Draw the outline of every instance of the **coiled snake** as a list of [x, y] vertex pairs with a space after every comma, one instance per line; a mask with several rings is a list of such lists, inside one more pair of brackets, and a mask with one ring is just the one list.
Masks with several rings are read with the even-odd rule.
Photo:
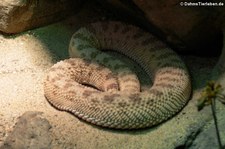
[[[55, 107], [61, 110], [67, 111], [88, 122], [105, 127], [120, 129], [133, 129], [150, 127], [160, 123], [168, 119], [173, 116], [183, 108], [190, 98], [191, 90], [191, 85], [190, 78], [186, 66], [176, 53], [170, 49], [163, 43], [151, 34], [146, 32], [135, 26], [113, 21], [101, 22], [93, 23], [79, 29], [73, 36], [70, 42], [69, 51], [71, 58], [57, 63], [50, 69], [44, 81], [44, 93], [48, 101]], [[153, 84], [148, 90], [140, 92], [140, 85], [136, 75], [122, 62], [102, 52], [105, 49], [117, 51], [129, 57], [139, 64], [146, 72], [152, 80]]]

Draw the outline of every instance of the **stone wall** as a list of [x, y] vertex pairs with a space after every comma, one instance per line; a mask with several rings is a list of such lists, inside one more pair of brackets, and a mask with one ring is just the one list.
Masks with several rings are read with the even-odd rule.
[[26, 0], [1, 0], [0, 5], [0, 31], [4, 32], [5, 33], [17, 33], [30, 29], [51, 23], [59, 20], [78, 11], [83, 1], [79, 0]]
[[201, 55], [205, 53], [207, 49], [212, 50], [221, 49], [221, 45], [222, 40], [219, 42], [219, 35], [221, 38], [221, 28], [220, 26], [225, 17], [225, 1], [213, 0], [209, 2], [216, 3], [221, 6], [205, 6], [201, 5], [197, 6], [190, 6], [189, 1], [177, 0], [170, 0], [166, 1], [158, 0], [135, 0], [131, 1], [125, 0], [97, 0], [102, 4], [108, 8], [116, 13], [120, 13], [116, 16], [122, 16], [119, 14], [124, 14], [125, 18], [128, 16], [139, 24], [144, 25], [144, 27], [151, 31], [155, 32], [159, 37], [173, 46], [178, 50], [183, 52], [191, 50], [197, 52]]

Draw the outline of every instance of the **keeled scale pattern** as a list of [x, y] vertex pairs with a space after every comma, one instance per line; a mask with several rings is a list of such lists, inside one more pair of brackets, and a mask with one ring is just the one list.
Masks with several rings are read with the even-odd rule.
[[[86, 27], [80, 28], [72, 37], [69, 47], [69, 52], [71, 57], [77, 57], [59, 62], [52, 67], [47, 75], [44, 84], [44, 88], [45, 96], [51, 104], [61, 110], [69, 111], [80, 118], [84, 120], [100, 126], [121, 129], [134, 129], [154, 126], [164, 121], [173, 116], [183, 108], [188, 101], [191, 93], [191, 87], [190, 78], [186, 66], [176, 53], [169, 49], [166, 45], [150, 34], [134, 26], [118, 22], [111, 21], [109, 22], [99, 22], [91, 24]], [[147, 91], [139, 92], [140, 88], [137, 78], [123, 63], [116, 59], [104, 54], [103, 49], [115, 50], [129, 57], [138, 63], [147, 73], [154, 84]], [[100, 65], [105, 65], [118, 74], [117, 77], [108, 69]], [[98, 89], [87, 87], [81, 84], [90, 84]], [[94, 59], [101, 64], [99, 65], [91, 61]]]

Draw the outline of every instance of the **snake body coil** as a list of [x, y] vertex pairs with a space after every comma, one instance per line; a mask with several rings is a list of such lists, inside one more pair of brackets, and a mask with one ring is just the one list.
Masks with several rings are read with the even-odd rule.
[[[78, 30], [72, 37], [69, 47], [70, 56], [75, 58], [68, 59], [57, 63], [50, 70], [44, 82], [44, 92], [47, 99], [52, 105], [61, 110], [69, 111], [80, 118], [91, 123], [105, 127], [120, 129], [134, 129], [148, 127], [158, 124], [173, 116], [183, 108], [190, 98], [191, 90], [190, 76], [185, 65], [178, 55], [170, 49], [167, 46], [152, 35], [132, 25], [129, 25], [118, 22], [110, 21], [112, 22], [100, 22], [91, 24]], [[132, 74], [128, 68], [121, 62], [101, 51], [102, 49], [115, 50], [129, 57], [138, 63], [144, 69], [151, 79], [153, 84], [148, 90], [139, 92], [140, 88], [136, 75]], [[88, 87], [82, 84], [88, 84], [96, 88]], [[108, 66], [111, 70], [102, 66], [103, 65]], [[114, 71], [116, 71], [117, 76], [115, 76]], [[91, 61], [95, 58], [95, 62]]]

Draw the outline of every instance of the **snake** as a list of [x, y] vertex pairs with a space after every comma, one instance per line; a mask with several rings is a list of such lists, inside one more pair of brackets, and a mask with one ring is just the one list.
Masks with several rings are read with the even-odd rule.
[[[59, 61], [50, 68], [44, 80], [44, 95], [49, 103], [58, 110], [69, 112], [82, 120], [95, 125], [115, 129], [137, 129], [156, 126], [171, 118], [181, 111], [188, 102], [192, 91], [190, 76], [186, 65], [176, 52], [169, 48], [169, 46], [150, 33], [134, 25], [117, 21], [100, 21], [91, 23], [79, 28], [72, 36], [69, 45], [69, 54], [71, 58]], [[144, 71], [152, 82], [152, 85], [145, 90], [141, 90], [139, 79], [130, 67], [120, 59], [114, 56], [109, 55], [106, 51], [114, 51], [126, 56], [139, 65]]]

